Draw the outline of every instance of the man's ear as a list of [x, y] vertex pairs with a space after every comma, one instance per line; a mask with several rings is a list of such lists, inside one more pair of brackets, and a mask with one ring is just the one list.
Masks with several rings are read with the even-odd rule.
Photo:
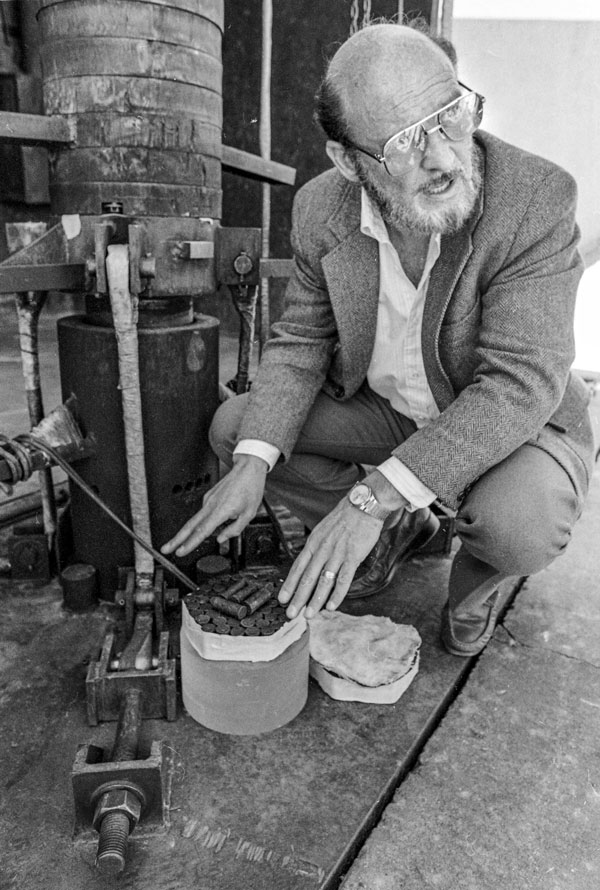
[[359, 181], [354, 162], [348, 155], [347, 148], [337, 141], [328, 140], [326, 144], [326, 153], [343, 176], [350, 181], [355, 182]]

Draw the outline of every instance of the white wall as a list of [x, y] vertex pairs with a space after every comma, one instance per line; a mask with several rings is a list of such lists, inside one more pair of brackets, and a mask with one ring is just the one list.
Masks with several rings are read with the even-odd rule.
[[[515, 3], [506, 0], [501, 4], [488, 0], [455, 0], [452, 39], [458, 49], [460, 79], [487, 97], [482, 127], [504, 139], [557, 162], [575, 176], [579, 189], [579, 222], [582, 232], [582, 252], [589, 265], [600, 257], [600, 19], [600, 0], [594, 0], [595, 15], [587, 8], [590, 20], [576, 20], [567, 18], [515, 19], [487, 17], [493, 15], [515, 14]], [[566, 15], [570, 6], [574, 17], [584, 9], [576, 0], [570, 0], [569, 4], [560, 3], [561, 15]], [[518, 0], [523, 15], [532, 14], [528, 9], [536, 0]], [[543, 0], [544, 7], [548, 16], [552, 11], [552, 0]], [[476, 12], [486, 18], [467, 18], [462, 15]]]
[[582, 252], [587, 265], [578, 293], [575, 320], [576, 354], [574, 368], [600, 373], [600, 0], [454, 0], [453, 41], [458, 49], [460, 79], [486, 96], [483, 126], [500, 137], [559, 163], [573, 174], [579, 186], [578, 220], [582, 231]]

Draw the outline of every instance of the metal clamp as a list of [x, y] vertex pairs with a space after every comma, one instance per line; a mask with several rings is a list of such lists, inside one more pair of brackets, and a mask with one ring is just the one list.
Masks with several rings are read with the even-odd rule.
[[162, 743], [153, 741], [149, 757], [137, 759], [142, 716], [142, 695], [139, 689], [133, 687], [126, 689], [122, 697], [114, 744], [109, 758], [104, 761], [105, 749], [92, 745], [80, 746], [72, 770], [72, 784], [75, 807], [75, 837], [81, 836], [92, 828], [99, 833], [96, 865], [103, 874], [114, 875], [124, 870], [129, 836], [141, 820], [154, 830], [168, 827], [168, 776], [172, 768], [172, 758], [164, 758]]

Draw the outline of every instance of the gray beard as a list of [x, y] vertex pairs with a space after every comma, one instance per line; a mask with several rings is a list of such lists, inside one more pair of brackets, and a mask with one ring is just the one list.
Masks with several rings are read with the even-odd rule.
[[356, 169], [359, 180], [368, 196], [378, 209], [385, 223], [400, 231], [404, 230], [426, 235], [437, 234], [450, 234], [460, 230], [473, 211], [482, 183], [482, 170], [478, 155], [472, 151], [472, 176], [468, 180], [462, 169], [453, 170], [453, 175], [462, 180], [463, 189], [451, 206], [436, 210], [424, 211], [415, 206], [415, 201], [410, 202], [399, 199], [394, 200], [383, 194], [379, 186], [373, 182], [365, 165], [357, 152], [355, 159]]

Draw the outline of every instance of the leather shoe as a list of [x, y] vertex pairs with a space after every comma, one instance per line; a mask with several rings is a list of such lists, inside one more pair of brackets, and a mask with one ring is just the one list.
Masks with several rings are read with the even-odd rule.
[[377, 543], [358, 569], [346, 596], [351, 599], [370, 596], [381, 592], [389, 585], [398, 566], [410, 555], [428, 542], [438, 531], [440, 522], [428, 507], [412, 512], [402, 511], [399, 521], [391, 528], [384, 528]]
[[443, 606], [441, 617], [441, 640], [448, 653], [465, 657], [474, 656], [483, 650], [492, 636], [501, 613], [515, 591], [515, 579], [508, 579], [506, 589], [496, 588], [483, 603], [474, 603], [470, 604], [466, 601], [451, 609], [449, 601]]

